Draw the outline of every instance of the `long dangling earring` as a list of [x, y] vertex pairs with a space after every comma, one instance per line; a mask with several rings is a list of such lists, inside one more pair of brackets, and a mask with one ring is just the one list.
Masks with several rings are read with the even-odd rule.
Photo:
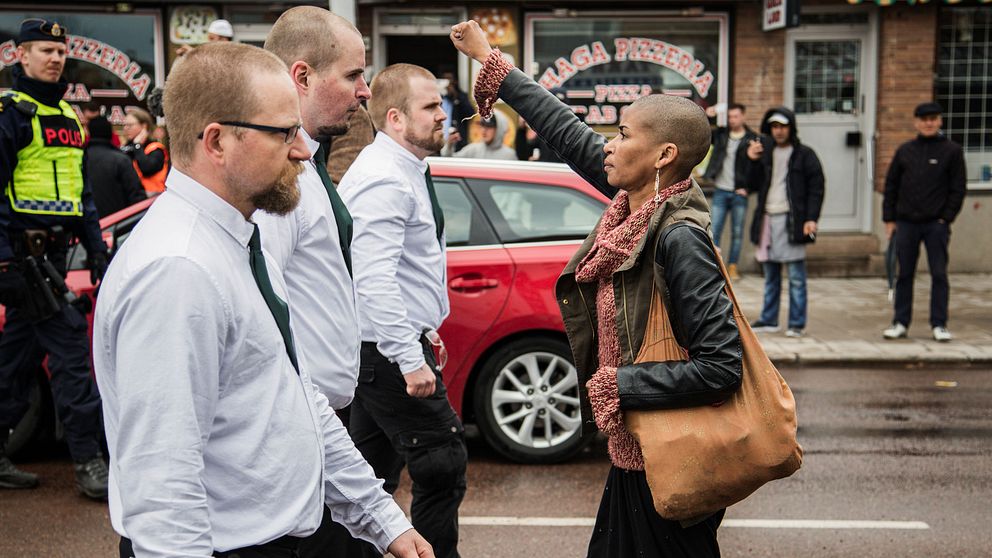
[[656, 173], [655, 184], [654, 188], [655, 192], [654, 203], [661, 203], [660, 190], [660, 169], [656, 169]]

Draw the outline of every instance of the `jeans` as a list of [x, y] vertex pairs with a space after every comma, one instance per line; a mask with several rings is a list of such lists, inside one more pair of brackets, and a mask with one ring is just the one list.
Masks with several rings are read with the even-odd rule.
[[[805, 259], [784, 263], [788, 267], [789, 283], [789, 310], [788, 327], [792, 329], [805, 329], [807, 318], [807, 276]], [[781, 291], [781, 269], [782, 263], [778, 262], [763, 262], [765, 281], [763, 309], [761, 313], [760, 322], [771, 325], [778, 325]]]
[[729, 211], [731, 219], [731, 244], [729, 256], [726, 260], [728, 264], [734, 264], [738, 262], [743, 240], [745, 215], [748, 203], [748, 198], [731, 191], [727, 191], [717, 188], [714, 193], [711, 206], [712, 216], [712, 230], [715, 245], [719, 248], [726, 217]]
[[912, 317], [913, 287], [921, 242], [925, 245], [931, 277], [930, 312], [930, 327], [945, 327], [948, 319], [949, 285], [947, 272], [950, 231], [948, 224], [935, 221], [924, 223], [917, 223], [898, 221], [895, 237], [898, 266], [898, 275], [895, 291], [895, 310], [894, 321], [908, 327]]

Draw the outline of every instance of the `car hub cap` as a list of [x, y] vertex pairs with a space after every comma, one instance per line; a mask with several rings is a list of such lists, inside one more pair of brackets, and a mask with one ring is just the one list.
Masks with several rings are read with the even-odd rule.
[[522, 355], [514, 359], [501, 369], [495, 382], [490, 400], [496, 422], [503, 434], [516, 443], [533, 448], [550, 448], [566, 442], [579, 431], [581, 424], [576, 368], [565, 359], [552, 353], [534, 352]]

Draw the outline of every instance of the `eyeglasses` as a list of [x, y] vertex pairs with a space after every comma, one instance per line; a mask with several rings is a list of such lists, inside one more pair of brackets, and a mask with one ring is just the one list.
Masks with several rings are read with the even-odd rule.
[[436, 330], [428, 330], [423, 333], [425, 337], [432, 347], [435, 353], [438, 371], [442, 371], [447, 363], [448, 359], [448, 352], [443, 342]]
[[[231, 126], [252, 129], [269, 133], [279, 134], [280, 133], [285, 135], [285, 144], [292, 144], [295, 140], [301, 127], [301, 123], [290, 127], [279, 127], [255, 124], [246, 122], [234, 121], [222, 121], [216, 123], [226, 126]], [[203, 131], [197, 137], [198, 140], [203, 138]]]

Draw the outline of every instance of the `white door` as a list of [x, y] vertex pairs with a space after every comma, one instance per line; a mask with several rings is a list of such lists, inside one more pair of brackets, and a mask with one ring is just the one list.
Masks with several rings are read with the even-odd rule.
[[872, 136], [874, 125], [875, 71], [873, 39], [869, 25], [825, 25], [801, 27], [787, 32], [785, 104], [795, 109], [800, 140], [816, 152], [823, 166], [826, 182], [826, 193], [820, 221], [821, 230], [839, 232], [870, 232], [872, 189], [870, 172]]

